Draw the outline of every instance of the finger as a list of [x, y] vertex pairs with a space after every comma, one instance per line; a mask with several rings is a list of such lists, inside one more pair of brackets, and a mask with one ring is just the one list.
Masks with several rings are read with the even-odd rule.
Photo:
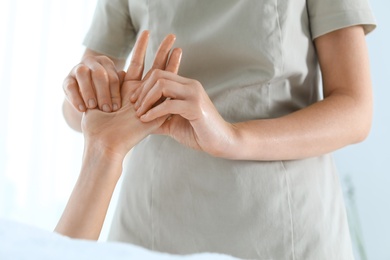
[[112, 109], [113, 111], [117, 111], [121, 106], [121, 101], [120, 84], [120, 80], [118, 72], [116, 70], [115, 66], [111, 60], [107, 58], [107, 59], [101, 61], [102, 66], [103, 65], [107, 72], [109, 81], [109, 90], [111, 99]]
[[71, 73], [77, 81], [78, 87], [78, 92], [80, 93], [86, 107], [91, 109], [96, 107], [97, 103], [92, 81], [91, 76], [91, 72], [89, 67], [83, 64], [79, 64], [73, 69]]
[[[180, 64], [181, 54], [181, 49], [174, 49], [170, 57], [169, 55], [172, 47], [176, 39], [176, 35], [170, 34], [165, 37], [165, 38], [160, 45], [158, 50], [152, 67], [145, 76], [144, 81], [151, 77], [152, 73], [156, 70], [167, 70], [172, 72], [177, 73]], [[140, 91], [136, 91], [131, 98], [131, 102], [135, 103], [143, 92], [142, 97], [144, 97], [149, 90], [149, 88], [142, 87]]]
[[140, 88], [137, 88], [131, 97], [130, 100], [132, 103], [135, 103], [142, 92], [143, 88], [142, 87], [138, 87]]
[[166, 115], [153, 119], [155, 120], [150, 120], [147, 122], [143, 122], [148, 124], [148, 127], [150, 127], [151, 133], [155, 133], [157, 130], [157, 129], [161, 127], [170, 116], [171, 115]]
[[102, 65], [98, 63], [94, 63], [91, 67], [91, 74], [92, 80], [96, 94], [99, 109], [105, 112], [111, 112], [112, 110], [111, 98], [109, 73], [107, 71]]
[[120, 83], [121, 102], [123, 104], [129, 100], [129, 96], [133, 93], [134, 85], [134, 81], [124, 81], [125, 75], [126, 77], [126, 72], [124, 71], [120, 71], [119, 73], [118, 71], [118, 75]]
[[74, 108], [80, 112], [85, 112], [86, 110], [86, 106], [80, 94], [78, 85], [76, 79], [70, 76], [68, 76], [64, 81], [63, 85], [63, 89], [65, 93], [66, 97], [66, 98], [74, 107]]
[[192, 116], [193, 113], [190, 108], [187, 101], [167, 99], [164, 102], [157, 106], [151, 109], [145, 114], [140, 117], [141, 121], [146, 123], [157, 119], [163, 117], [168, 117], [171, 115], [180, 115], [185, 118], [188, 119], [193, 119], [194, 116]]
[[154, 106], [153, 105], [157, 102], [162, 98], [181, 99], [185, 99], [189, 95], [191, 95], [191, 88], [180, 83], [173, 81], [165, 79], [159, 79], [153, 87], [147, 94], [142, 103], [137, 109], [136, 105], [137, 113], [136, 111], [137, 116], [141, 116]]
[[[190, 83], [190, 79], [184, 78], [172, 73], [173, 72], [158, 70], [154, 70], [149, 80], [145, 81], [140, 93], [135, 97], [131, 99], [136, 100], [135, 104], [135, 108], [138, 109], [144, 101], [144, 100], [146, 96], [152, 88], [156, 85], [157, 81], [161, 79], [165, 79], [177, 82], [182, 84], [185, 85]], [[173, 58], [174, 59], [180, 58], [180, 57], [177, 52]], [[172, 65], [171, 69], [175, 71], [175, 65]], [[172, 64], [176, 64], [173, 60]]]
[[[178, 48], [175, 48], [170, 55], [168, 63], [164, 71], [168, 71], [177, 74], [178, 70], [179, 70], [182, 54], [182, 49]], [[151, 86], [146, 85], [136, 91], [131, 98], [131, 102], [135, 103], [138, 99], [142, 101], [148, 92], [150, 90]], [[145, 78], [145, 79], [150, 78], [150, 77], [149, 73], [153, 71], [151, 70], [150, 70]]]
[[147, 74], [144, 79], [146, 79], [151, 76], [150, 75], [150, 74], [154, 69], [158, 69], [165, 70], [165, 69], [167, 65], [169, 55], [171, 51], [173, 45], [177, 37], [173, 34], [168, 34], [161, 43], [158, 49], [151, 69]]
[[143, 31], [137, 41], [133, 50], [133, 52], [127, 72], [125, 79], [125, 81], [132, 80], [141, 80], [144, 68], [144, 63], [149, 36], [149, 32], [147, 31]]
[[179, 69], [182, 55], [182, 49], [178, 48], [175, 48], [170, 55], [168, 63], [165, 69], [167, 71], [177, 74]]

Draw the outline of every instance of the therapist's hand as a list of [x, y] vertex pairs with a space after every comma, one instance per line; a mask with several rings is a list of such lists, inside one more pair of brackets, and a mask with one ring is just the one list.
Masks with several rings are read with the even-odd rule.
[[[145, 83], [141, 92], [135, 104], [137, 110], [137, 114], [140, 118], [142, 122], [148, 123], [168, 116], [172, 116], [155, 133], [168, 135], [182, 144], [191, 148], [204, 151], [214, 156], [221, 157], [226, 150], [230, 148], [231, 144], [235, 141], [235, 129], [234, 125], [227, 122], [221, 116], [208, 96], [201, 83], [195, 80], [179, 76], [168, 71], [156, 70]], [[160, 104], [155, 102], [162, 100], [166, 100]]]
[[64, 79], [63, 88], [68, 101], [78, 112], [84, 112], [88, 109], [98, 108], [103, 111], [108, 112], [116, 111], [121, 107], [120, 82], [123, 71], [117, 71], [116, 66], [112, 58], [102, 55], [85, 55], [80, 63], [73, 67], [68, 76]]
[[[116, 67], [125, 62], [114, 58], [110, 57], [88, 50], [80, 63], [73, 67], [68, 76], [64, 79], [63, 86], [67, 101], [79, 112], [84, 112], [88, 109], [98, 108], [102, 111], [107, 112], [117, 111], [122, 105], [121, 88], [124, 72], [116, 69]], [[167, 61], [172, 45], [165, 44], [160, 46], [166, 48], [162, 50], [160, 49], [153, 65], [152, 69], [165, 69]], [[173, 44], [175, 40], [175, 35], [168, 35], [163, 42]]]

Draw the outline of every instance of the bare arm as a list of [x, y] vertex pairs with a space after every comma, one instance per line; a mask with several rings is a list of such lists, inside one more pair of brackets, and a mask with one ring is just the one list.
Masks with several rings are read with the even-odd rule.
[[[122, 162], [129, 150], [141, 140], [154, 131], [167, 119], [161, 118], [148, 123], [141, 122], [135, 113], [134, 105], [129, 101], [132, 93], [142, 85], [143, 81], [148, 75], [142, 78], [144, 67], [144, 60], [148, 38], [148, 32], [144, 32], [137, 41], [129, 68], [126, 74], [121, 89], [121, 94], [123, 106], [117, 111], [108, 114], [98, 109], [88, 109], [82, 117], [81, 126], [84, 136], [84, 155], [80, 174], [63, 214], [54, 231], [70, 237], [96, 240], [99, 236], [113, 192], [122, 170]], [[172, 34], [165, 38], [157, 52], [153, 67], [154, 66], [177, 74], [181, 57], [181, 49], [174, 49], [168, 61], [169, 54], [175, 40]]]
[[[265, 120], [256, 120], [233, 124], [224, 121], [210, 100], [199, 82], [162, 71], [156, 73], [150, 79], [136, 103], [137, 115], [145, 122], [170, 114], [175, 115], [159, 129], [159, 133], [170, 135], [183, 144], [206, 152], [214, 156], [238, 160], [277, 160], [300, 159], [325, 154], [350, 144], [356, 143], [365, 139], [370, 129], [372, 113], [372, 95], [368, 56], [363, 27], [356, 26], [335, 31], [320, 37], [315, 42], [323, 77], [324, 93], [324, 100], [283, 117]], [[160, 105], [153, 107], [153, 105], [162, 96], [171, 98]]]
[[[324, 94], [325, 99], [306, 108], [281, 118], [248, 122], [235, 125], [237, 136], [235, 146], [244, 148], [237, 159], [259, 159], [263, 160], [296, 159], [320, 155], [331, 152], [344, 146], [362, 141], [367, 137], [371, 126], [372, 114], [372, 94], [368, 54], [363, 29], [358, 26], [336, 31], [323, 36], [315, 40], [317, 50], [323, 78]], [[230, 154], [229, 157], [237, 158], [237, 155]]]
[[61, 218], [56, 226], [55, 231], [62, 234], [70, 237], [94, 240], [98, 239], [103, 225], [110, 201], [116, 185], [121, 173], [122, 167], [122, 158], [113, 156], [108, 150], [102, 150], [99, 146], [89, 143], [85, 147], [81, 172]]

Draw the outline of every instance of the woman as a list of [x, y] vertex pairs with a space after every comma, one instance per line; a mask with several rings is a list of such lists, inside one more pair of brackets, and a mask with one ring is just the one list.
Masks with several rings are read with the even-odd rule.
[[[94, 20], [85, 41], [87, 48], [83, 62], [70, 73], [64, 86], [69, 98], [64, 104], [65, 115], [70, 125], [76, 128], [80, 125], [78, 116], [84, 109], [97, 106], [104, 111], [109, 112], [120, 108], [117, 69], [121, 69], [139, 30], [150, 29], [152, 34], [150, 54], [154, 53], [159, 39], [169, 33], [174, 33], [184, 54], [179, 76], [156, 69], [132, 96], [138, 115], [143, 122], [172, 115], [155, 133], [162, 134], [149, 136], [136, 147], [125, 167], [125, 176], [118, 206], [109, 239], [124, 241], [161, 251], [184, 254], [204, 251], [219, 252], [243, 258], [272, 259], [353, 259], [348, 228], [338, 176], [330, 153], [345, 146], [364, 140], [370, 129], [372, 106], [371, 80], [364, 34], [373, 30], [374, 22], [367, 1], [334, 0], [280, 1], [271, 0], [219, 1], [142, 1], [132, 0], [102, 1], [98, 3]], [[104, 71], [104, 78], [97, 75], [99, 70]], [[165, 99], [160, 105], [154, 102]], [[102, 59], [101, 54], [111, 57]]]

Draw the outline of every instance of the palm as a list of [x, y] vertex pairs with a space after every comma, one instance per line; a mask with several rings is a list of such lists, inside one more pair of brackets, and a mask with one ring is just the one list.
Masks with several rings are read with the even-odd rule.
[[[130, 87], [127, 87], [122, 89], [123, 106], [119, 111], [111, 113], [106, 113], [97, 109], [89, 110], [84, 114], [82, 121], [82, 127], [84, 135], [91, 137], [114, 149], [119, 148], [121, 152], [126, 152], [141, 140], [159, 127], [163, 121], [162, 119], [148, 123], [141, 122], [137, 116], [133, 105], [129, 100], [132, 92]], [[141, 83], [138, 81], [128, 82], [128, 86], [137, 87]]]
[[201, 124], [197, 125], [197, 123], [193, 121], [188, 120], [179, 115], [173, 115], [171, 119], [163, 124], [160, 128], [157, 133], [165, 134], [170, 136], [180, 143], [184, 145], [193, 149], [200, 150], [205, 152], [212, 153], [214, 149], [213, 145], [220, 138], [216, 134], [217, 131], [212, 126], [206, 127], [202, 126]]
[[199, 150], [201, 148], [197, 141], [196, 134], [193, 130], [193, 128], [189, 122], [189, 121], [185, 119], [179, 115], [173, 115], [172, 118], [164, 123], [158, 133], [166, 134], [170, 136], [180, 143], [191, 148]]
[[[167, 117], [162, 117], [147, 123], [141, 122], [136, 113], [134, 106], [130, 101], [130, 97], [135, 91], [141, 87], [147, 76], [143, 79], [142, 77], [144, 70], [144, 62], [149, 34], [145, 31], [140, 36], [135, 45], [129, 67], [126, 73], [120, 73], [122, 106], [118, 111], [110, 113], [106, 113], [96, 109], [87, 111], [82, 118], [82, 129], [86, 139], [98, 142], [102, 145], [111, 150], [126, 154], [134, 145], [161, 126]], [[168, 35], [161, 44], [157, 52], [153, 66], [153, 68], [160, 69], [165, 69], [172, 72], [177, 72], [180, 62], [181, 50], [174, 50], [169, 58], [169, 54], [175, 39], [173, 35]], [[149, 71], [146, 75], [151, 75]]]

